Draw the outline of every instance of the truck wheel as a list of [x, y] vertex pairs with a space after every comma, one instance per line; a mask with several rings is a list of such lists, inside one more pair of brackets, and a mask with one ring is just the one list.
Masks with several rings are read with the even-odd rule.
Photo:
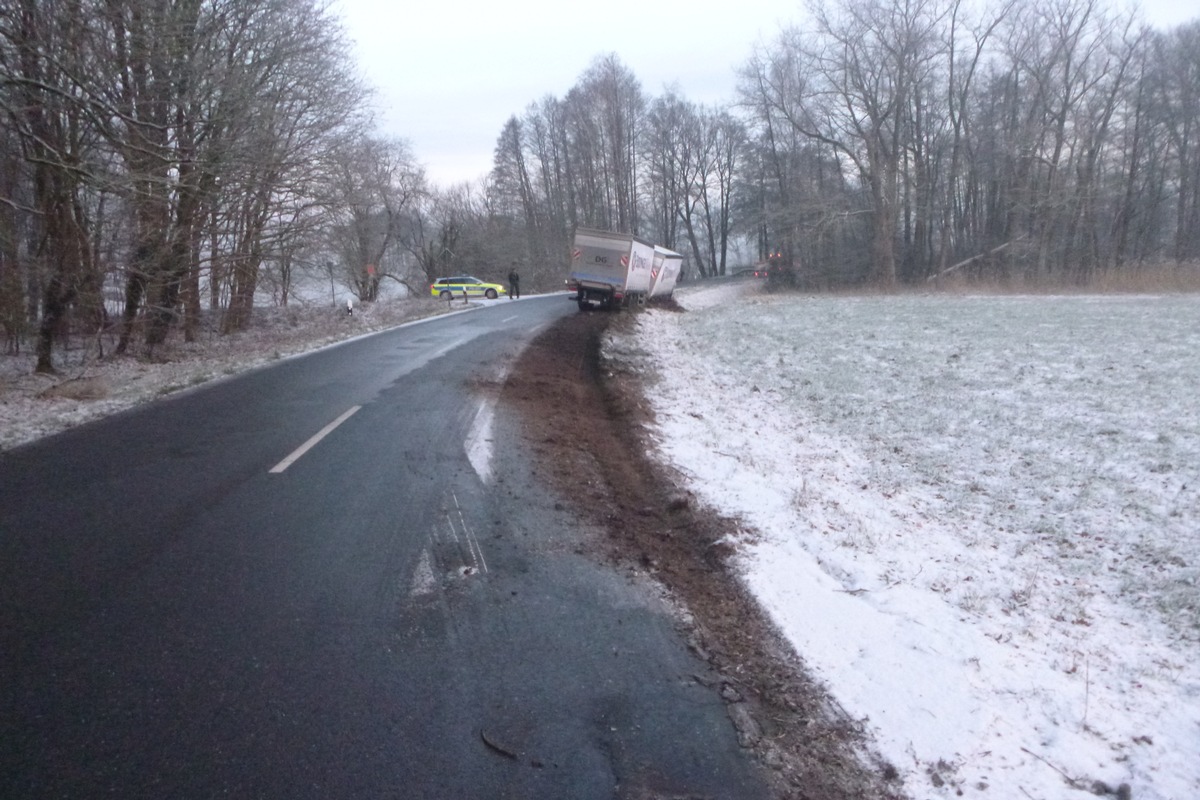
[[579, 310], [582, 311], [590, 311], [591, 307], [590, 303], [581, 298], [577, 301]]

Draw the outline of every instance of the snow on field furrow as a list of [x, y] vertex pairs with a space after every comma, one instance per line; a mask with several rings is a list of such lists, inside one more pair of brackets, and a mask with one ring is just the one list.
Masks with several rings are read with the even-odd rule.
[[1054, 769], [1115, 783], [1129, 781], [1140, 798], [1200, 796], [1200, 658], [1197, 588], [1200, 467], [1198, 330], [1196, 298], [930, 297], [803, 298], [750, 295], [736, 303], [710, 291], [701, 303], [683, 300], [692, 314], [643, 314], [639, 339], [654, 342], [644, 357], [663, 372], [654, 394], [663, 456], [691, 477], [697, 494], [756, 530], [740, 544], [747, 580], [808, 662], [852, 712], [870, 718], [882, 749], [921, 794], [930, 789], [924, 772], [941, 761], [958, 767], [940, 794], [986, 782], [993, 796], [1073, 797]]

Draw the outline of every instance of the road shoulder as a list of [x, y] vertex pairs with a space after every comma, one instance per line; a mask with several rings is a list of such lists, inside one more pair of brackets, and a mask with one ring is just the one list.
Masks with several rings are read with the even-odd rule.
[[592, 556], [665, 586], [682, 611], [679, 623], [692, 651], [711, 668], [695, 678], [721, 694], [742, 747], [766, 768], [775, 797], [869, 798], [901, 798], [895, 770], [872, 755], [860, 722], [849, 718], [823, 688], [805, 672], [802, 661], [785, 644], [737, 578], [722, 540], [738, 524], [703, 508], [646, 454], [651, 451], [645, 432], [651, 416], [644, 398], [644, 378], [618, 363], [601, 363], [600, 342], [605, 326], [630, 324], [630, 317], [583, 313], [566, 318], [544, 333], [527, 348], [506, 382], [501, 400], [520, 415], [523, 436], [544, 466], [544, 478], [582, 521], [605, 533], [594, 540]]

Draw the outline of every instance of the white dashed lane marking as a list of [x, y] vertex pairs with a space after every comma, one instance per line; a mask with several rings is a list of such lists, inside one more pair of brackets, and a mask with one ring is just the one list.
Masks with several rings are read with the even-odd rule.
[[353, 406], [348, 410], [308, 440], [283, 460], [269, 470], [270, 473], [282, 473], [301, 457], [359, 410], [362, 406]]

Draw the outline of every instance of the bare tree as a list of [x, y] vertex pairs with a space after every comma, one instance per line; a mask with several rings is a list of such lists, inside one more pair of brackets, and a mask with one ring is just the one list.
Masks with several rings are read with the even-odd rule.
[[[744, 128], [725, 110], [716, 111], [691, 104], [671, 92], [652, 103], [646, 135], [650, 157], [645, 177], [648, 187], [644, 194], [653, 200], [656, 240], [669, 248], [688, 250], [695, 267], [701, 276], [724, 275], [732, 228], [734, 175], [744, 138]], [[678, 240], [686, 239], [687, 248]]]
[[[525, 124], [514, 116], [505, 124], [495, 150], [488, 194], [492, 201], [492, 215], [514, 220], [522, 220], [525, 233], [521, 261], [531, 262], [534, 254], [542, 250], [543, 229], [545, 214], [544, 205], [535, 194], [532, 175], [528, 166], [526, 153], [528, 149], [525, 133]], [[510, 255], [509, 261], [516, 259], [516, 253]]]
[[[28, 222], [29, 254], [33, 261], [40, 304], [36, 369], [40, 372], [54, 372], [53, 348], [71, 309], [85, 297], [99, 298], [99, 277], [91, 241], [91, 212], [90, 187], [96, 183], [94, 139], [91, 135], [85, 99], [75, 78], [87, 68], [82, 40], [86, 28], [84, 10], [79, 3], [39, 2], [32, 0], [6, 0], [0, 7], [0, 57], [5, 77], [2, 101], [9, 142], [18, 143], [29, 170], [28, 206], [10, 195], [6, 204], [10, 213], [17, 212]], [[8, 269], [15, 271], [21, 248], [12, 240], [6, 246]], [[15, 215], [8, 235], [18, 236]], [[103, 308], [93, 301], [93, 314], [102, 314]], [[16, 191], [16, 179], [8, 183]], [[5, 283], [11, 291], [11, 277]]]
[[[967, 215], [970, 180], [965, 187], [961, 183], [965, 154], [970, 144], [969, 137], [976, 77], [986, 54], [989, 41], [997, 28], [1013, 10], [1013, 2], [1006, 2], [982, 22], [973, 26], [965, 17], [961, 0], [955, 0], [951, 8], [947, 41], [946, 110], [950, 136], [950, 152], [945, 181], [945, 194], [938, 208], [940, 219], [935, 276], [944, 273], [950, 265], [953, 241], [960, 241], [960, 250], [978, 250], [981, 245], [978, 235], [973, 236]], [[965, 46], [961, 45], [964, 26], [968, 40]]]
[[726, 111], [702, 109], [700, 115], [703, 155], [697, 190], [710, 271], [714, 275], [726, 275], [726, 264], [733, 227], [733, 191], [734, 179], [745, 140], [745, 130], [741, 123]]
[[768, 136], [780, 140], [777, 123], [786, 125], [814, 144], [825, 146], [854, 167], [868, 199], [871, 224], [871, 258], [873, 279], [882, 286], [892, 287], [897, 280], [896, 251], [902, 169], [912, 146], [912, 104], [917, 97], [923, 72], [940, 51], [935, 29], [945, 12], [928, 1], [891, 5], [881, 2], [812, 6], [816, 31], [809, 35], [795, 29], [785, 31], [775, 49], [762, 59], [752, 62], [746, 86], [752, 102], [764, 110], [769, 123]]
[[1178, 188], [1175, 195], [1173, 256], [1180, 261], [1200, 259], [1200, 21], [1195, 21], [1172, 32], [1156, 42], [1155, 52], [1161, 65], [1155, 90], [1158, 116], [1169, 137], [1171, 157]]
[[614, 54], [596, 60], [566, 97], [566, 131], [572, 156], [572, 176], [575, 189], [574, 196], [580, 223], [599, 227], [637, 233], [639, 224], [637, 173], [638, 164], [637, 147], [645, 100], [636, 77], [618, 61]]
[[[692, 217], [701, 145], [700, 123], [696, 107], [674, 92], [669, 92], [651, 103], [647, 119], [645, 155], [647, 164], [644, 175], [645, 188], [641, 194], [650, 202], [652, 212], [649, 217], [655, 241], [671, 249], [682, 249], [680, 233], [684, 222]], [[705, 274], [702, 262], [698, 268]]]
[[488, 235], [488, 212], [481, 193], [469, 184], [460, 184], [446, 189], [432, 191], [420, 197], [416, 208], [406, 215], [401, 240], [405, 249], [412, 255], [428, 281], [447, 276], [476, 273], [481, 277], [501, 278], [501, 269], [507, 273], [507, 263], [497, 263], [498, 251]]
[[347, 282], [361, 302], [372, 302], [378, 299], [381, 281], [386, 277], [403, 280], [402, 276], [388, 269], [387, 258], [397, 241], [405, 214], [425, 190], [423, 174], [404, 141], [354, 137], [343, 141], [331, 155], [329, 196], [326, 201], [331, 245], [343, 263]]

